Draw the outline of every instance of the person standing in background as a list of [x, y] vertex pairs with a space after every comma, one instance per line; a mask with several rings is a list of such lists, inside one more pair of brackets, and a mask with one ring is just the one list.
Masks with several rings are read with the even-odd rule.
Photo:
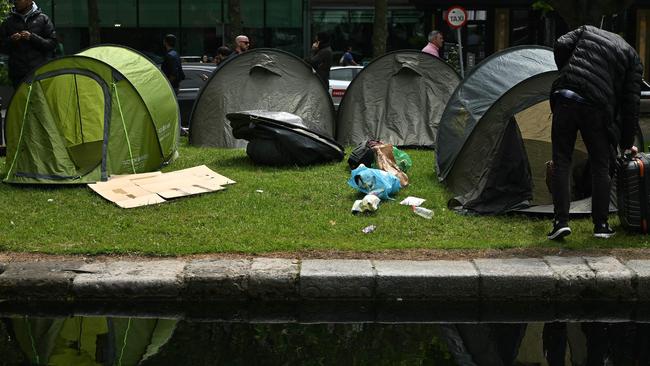
[[250, 41], [248, 37], [244, 35], [240, 35], [235, 38], [235, 46], [234, 53], [236, 54], [240, 54], [247, 51], [250, 47]]
[[232, 54], [234, 52], [225, 46], [220, 46], [217, 50], [216, 54], [213, 61], [218, 66]]
[[440, 50], [444, 44], [444, 38], [441, 32], [437, 30], [434, 30], [429, 33], [428, 38], [428, 42], [426, 46], [420, 51], [428, 53], [436, 57], [440, 57]]
[[348, 45], [345, 52], [338, 63], [342, 66], [358, 66], [358, 63], [355, 61], [351, 52], [353, 47], [349, 46]]
[[32, 0], [13, 0], [14, 6], [9, 15], [0, 26], [0, 39], [3, 51], [9, 55], [8, 72], [15, 90], [32, 69], [50, 59], [57, 45], [57, 39], [53, 23]]
[[176, 37], [172, 34], [167, 34], [164, 38], [163, 44], [165, 48], [166, 52], [161, 66], [161, 70], [169, 80], [176, 94], [178, 94], [179, 85], [181, 80], [183, 80], [185, 76], [182, 67], [180, 57], [175, 49]]
[[329, 89], [329, 82], [330, 68], [332, 64], [332, 49], [330, 46], [330, 38], [328, 34], [324, 32], [318, 32], [316, 41], [312, 45], [311, 57], [307, 58], [306, 60], [314, 69], [326, 88]]

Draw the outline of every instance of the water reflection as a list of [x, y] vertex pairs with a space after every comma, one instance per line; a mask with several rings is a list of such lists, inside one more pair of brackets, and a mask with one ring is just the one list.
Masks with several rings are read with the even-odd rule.
[[650, 323], [612, 323], [597, 322], [577, 323], [470, 323], [448, 324], [388, 324], [366, 323], [342, 324], [261, 324], [218, 322], [192, 322], [184, 320], [105, 317], [73, 317], [63, 318], [9, 317], [0, 322], [0, 365], [7, 365], [490, 365], [650, 365]]
[[3, 318], [3, 341], [0, 345], [0, 354], [17, 356], [10, 361], [4, 358], [8, 365], [26, 364], [35, 365], [137, 365], [158, 353], [160, 349], [173, 335], [178, 320], [93, 317], [50, 318], [20, 317], [22, 318]]

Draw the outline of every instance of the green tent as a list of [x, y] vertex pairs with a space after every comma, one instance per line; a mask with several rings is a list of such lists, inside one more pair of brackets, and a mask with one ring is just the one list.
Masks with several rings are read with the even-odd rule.
[[94, 317], [44, 318], [16, 317], [8, 319], [8, 323], [21, 350], [30, 364], [37, 365], [72, 366], [137, 365], [154, 357], [172, 337], [178, 321], [173, 319]]
[[154, 64], [136, 51], [118, 46], [97, 46], [71, 56], [55, 59], [37, 68], [17, 89], [8, 109], [6, 118], [7, 152], [4, 181], [11, 183], [87, 183], [106, 180], [111, 174], [130, 174], [156, 170], [176, 157], [179, 132], [179, 111], [172, 88], [166, 78]]

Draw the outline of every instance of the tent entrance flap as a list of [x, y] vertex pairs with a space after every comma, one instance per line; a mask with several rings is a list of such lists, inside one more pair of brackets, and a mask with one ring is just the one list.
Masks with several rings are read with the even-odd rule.
[[[543, 101], [521, 111], [515, 115], [524, 145], [531, 173], [532, 185], [532, 198], [531, 205], [547, 205], [552, 204], [552, 197], [547, 184], [547, 173], [546, 162], [552, 160], [551, 128], [552, 124], [552, 115], [548, 101]], [[581, 200], [591, 195], [591, 185], [590, 172], [587, 159], [587, 150], [578, 131], [576, 145], [573, 153], [570, 179], [572, 200]]]
[[36, 82], [40, 84], [53, 123], [62, 137], [69, 157], [76, 167], [77, 175], [83, 175], [97, 167], [103, 159], [104, 131], [105, 119], [110, 110], [108, 105], [110, 98], [106, 98], [106, 85], [98, 76], [86, 72], [80, 73], [73, 72], [60, 74], [52, 74], [45, 78], [39, 78]]

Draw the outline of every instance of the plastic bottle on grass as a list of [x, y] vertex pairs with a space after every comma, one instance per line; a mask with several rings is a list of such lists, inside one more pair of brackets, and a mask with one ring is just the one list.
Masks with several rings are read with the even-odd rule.
[[414, 213], [418, 215], [427, 219], [432, 219], [433, 215], [433, 211], [429, 209], [423, 207], [417, 206], [412, 206], [412, 209]]

